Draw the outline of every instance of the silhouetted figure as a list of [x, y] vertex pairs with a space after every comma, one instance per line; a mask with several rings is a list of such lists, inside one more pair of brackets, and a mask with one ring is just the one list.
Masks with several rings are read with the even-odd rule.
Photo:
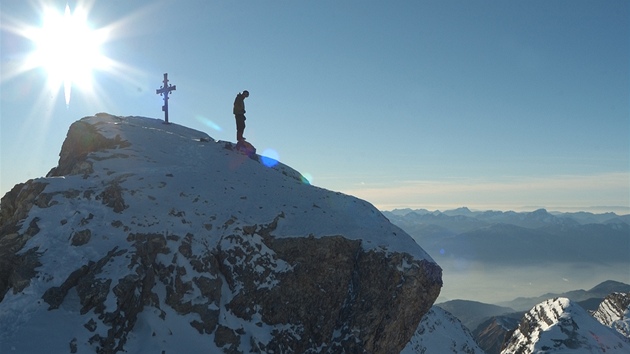
[[237, 134], [237, 141], [245, 140], [243, 133], [246, 125], [245, 124], [246, 116], [245, 118], [246, 109], [245, 111], [244, 99], [249, 96], [249, 92], [245, 89], [242, 93], [238, 93], [235, 99], [234, 103], [233, 114], [235, 115]]

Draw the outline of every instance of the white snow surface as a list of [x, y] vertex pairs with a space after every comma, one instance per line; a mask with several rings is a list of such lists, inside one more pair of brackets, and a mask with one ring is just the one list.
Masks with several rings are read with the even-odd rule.
[[[409, 253], [417, 259], [433, 260], [409, 235], [391, 223], [371, 204], [355, 197], [309, 185], [298, 172], [280, 163], [271, 168], [244, 155], [224, 148], [226, 142], [216, 141], [205, 133], [175, 124], [163, 124], [162, 120], [138, 117], [117, 118], [105, 114], [83, 119], [96, 126], [104, 137], [113, 138], [117, 135], [131, 143], [131, 147], [98, 153], [104, 159], [94, 164], [95, 173], [110, 179], [121, 178], [121, 187], [133, 194], [134, 205], [124, 214], [157, 216], [167, 204], [175, 211], [186, 211], [186, 220], [193, 225], [202, 225], [206, 219], [208, 211], [213, 211], [213, 220], [228, 221], [236, 210], [238, 220], [251, 224], [271, 222], [279, 213], [284, 213], [273, 236], [286, 237], [342, 235], [349, 239], [362, 240], [365, 250], [378, 250]], [[44, 179], [49, 185], [44, 192], [69, 189], [78, 184], [91, 183], [80, 176], [74, 176], [61, 180]], [[146, 223], [147, 229], [161, 233], [166, 227], [181, 228], [181, 225], [164, 225], [163, 219], [136, 220]], [[211, 141], [199, 142], [200, 137]], [[128, 154], [127, 158], [115, 154]]]
[[433, 306], [422, 319], [410, 341], [400, 354], [416, 354], [449, 353], [474, 354], [486, 354], [477, 344], [474, 340], [469, 330], [453, 315], [437, 306]]
[[[78, 352], [94, 352], [94, 348], [83, 347], [89, 341], [78, 334], [95, 312], [81, 313], [76, 289], [71, 289], [59, 310], [51, 311], [41, 297], [48, 288], [61, 285], [75, 269], [91, 261], [97, 261], [116, 247], [128, 248], [128, 232], [168, 235], [195, 235], [192, 248], [214, 249], [223, 236], [247, 225], [266, 225], [277, 219], [279, 225], [271, 235], [275, 237], [317, 237], [341, 235], [349, 239], [360, 240], [365, 251], [404, 252], [419, 260], [434, 261], [407, 233], [391, 223], [370, 203], [351, 196], [308, 185], [298, 172], [280, 163], [271, 168], [236, 151], [224, 148], [231, 143], [215, 141], [205, 133], [174, 124], [164, 124], [161, 120], [141, 117], [116, 117], [105, 114], [99, 114], [82, 120], [92, 125], [106, 138], [119, 137], [132, 145], [93, 153], [88, 158], [93, 164], [94, 172], [86, 177], [79, 175], [51, 178], [40, 178], [35, 181], [47, 184], [43, 193], [56, 193], [45, 210], [34, 205], [23, 223], [21, 233], [35, 217], [41, 231], [27, 242], [23, 251], [39, 247], [41, 267], [35, 270], [39, 273], [21, 293], [15, 294], [10, 290], [0, 304], [0, 353], [69, 352], [68, 338], [78, 338]], [[161, 304], [165, 312], [162, 316], [154, 308], [141, 314], [125, 347], [127, 353], [190, 353], [201, 347], [208, 348], [209, 352], [219, 352], [211, 336], [203, 336], [189, 324], [197, 314], [178, 315], [168, 306]], [[126, 209], [118, 214], [95, 197], [113, 180], [121, 187]], [[70, 246], [70, 238], [88, 221], [103, 226], [100, 230], [93, 230], [90, 242], [79, 247]], [[105, 266], [104, 273], [116, 283], [131, 272], [118, 256]], [[259, 340], [268, 336], [277, 326], [260, 325], [255, 317], [250, 324], [244, 324], [246, 332]], [[229, 302], [231, 294], [226, 285], [220, 302]], [[228, 312], [220, 320], [226, 324], [243, 319], [231, 318]], [[288, 266], [279, 260], [275, 267], [281, 271]], [[106, 306], [115, 307], [115, 298], [106, 300]], [[194, 273], [189, 264], [182, 263], [190, 275]], [[79, 191], [79, 196], [67, 197], [69, 191]], [[274, 286], [273, 278], [260, 286]], [[86, 190], [94, 191], [92, 196], [83, 195]], [[115, 224], [130, 226], [133, 230], [128, 230]], [[160, 344], [149, 338], [162, 338]]]
[[[527, 313], [510, 340], [510, 344], [500, 353], [505, 354], [519, 353], [528, 354], [567, 353], [584, 354], [589, 353], [626, 354], [630, 353], [630, 345], [629, 341], [611, 328], [600, 323], [579, 305], [566, 298], [555, 298], [543, 302], [537, 305]], [[528, 323], [526, 328], [522, 328], [524, 323]]]

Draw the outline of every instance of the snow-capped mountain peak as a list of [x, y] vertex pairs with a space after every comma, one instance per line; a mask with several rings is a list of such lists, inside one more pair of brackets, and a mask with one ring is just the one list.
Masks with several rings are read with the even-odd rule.
[[19, 184], [2, 198], [0, 227], [0, 352], [142, 353], [245, 352], [358, 352], [385, 353], [403, 348], [441, 289], [441, 269], [405, 232], [390, 223], [376, 208], [361, 199], [308, 185], [296, 171], [278, 162], [262, 163], [260, 157], [243, 155], [232, 143], [216, 141], [204, 133], [156, 119], [100, 114], [79, 120], [71, 126], [61, 150], [59, 164], [45, 177]]
[[475, 342], [470, 332], [458, 319], [448, 312], [437, 306], [433, 306], [430, 310], [423, 318], [410, 341], [400, 354], [439, 353], [483, 354], [484, 352]]
[[535, 306], [523, 317], [519, 326], [512, 335], [501, 353], [506, 354], [518, 353], [520, 354], [533, 353], [617, 353], [621, 354], [630, 352], [630, 344], [628, 340], [610, 328], [603, 325], [593, 318], [582, 307], [566, 298], [554, 298], [543, 302]]

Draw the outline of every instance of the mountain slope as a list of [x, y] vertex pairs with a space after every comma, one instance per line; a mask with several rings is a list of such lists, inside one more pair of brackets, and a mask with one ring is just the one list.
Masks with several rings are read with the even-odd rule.
[[155, 119], [99, 115], [74, 122], [60, 152], [60, 163], [46, 176], [18, 185], [3, 197], [0, 228], [0, 352], [180, 353], [185, 352], [361, 352], [384, 353], [403, 348], [439, 293], [441, 285], [441, 269], [408, 235], [392, 224], [370, 204], [356, 198], [305, 184], [299, 173], [279, 163], [271, 167], [234, 150], [232, 143], [216, 142], [203, 133]]
[[626, 337], [630, 339], [630, 292], [626, 293], [612, 293], [604, 299], [598, 308], [593, 314], [593, 317], [601, 323], [614, 329]]
[[620, 354], [630, 352], [630, 342], [625, 338], [610, 328], [603, 325], [592, 317], [578, 305], [566, 298], [557, 298], [548, 300], [537, 305], [525, 314], [518, 327], [512, 335], [501, 353], [505, 354], [512, 353], [526, 354], [531, 353], [597, 353]]
[[483, 350], [488, 354], [497, 354], [501, 351], [503, 343], [507, 340], [509, 335], [517, 328], [519, 323], [518, 314], [513, 314], [502, 316], [494, 316], [478, 326], [472, 333], [476, 341]]
[[475, 342], [471, 335], [470, 331], [455, 317], [446, 311], [434, 305], [423, 318], [414, 335], [407, 345], [399, 354], [441, 353], [484, 354], [484, 352]]

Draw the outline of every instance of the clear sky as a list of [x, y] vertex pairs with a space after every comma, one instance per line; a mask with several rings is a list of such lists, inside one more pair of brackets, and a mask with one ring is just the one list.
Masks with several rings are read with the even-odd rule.
[[[314, 185], [358, 196], [383, 209], [411, 207], [443, 210], [464, 205], [474, 209], [529, 210], [544, 206], [550, 210], [630, 211], [630, 2], [625, 0], [597, 1], [410, 1], [255, 1], [169, 0], [45, 1], [3, 0], [1, 5], [1, 157], [0, 192], [2, 196], [17, 183], [45, 175], [55, 164], [70, 123], [100, 111], [123, 116], [163, 117], [161, 97], [156, 92], [166, 71], [176, 88], [169, 102], [169, 121], [204, 131], [217, 140], [236, 140], [232, 103], [237, 92], [248, 89], [246, 138], [262, 153], [276, 158], [308, 176]], [[82, 12], [95, 37], [80, 37], [81, 26], [71, 30], [72, 35], [51, 36], [53, 18], [79, 18]], [[50, 61], [71, 52], [70, 69]], [[73, 78], [68, 105], [62, 78]], [[70, 16], [63, 17], [67, 3]]]

